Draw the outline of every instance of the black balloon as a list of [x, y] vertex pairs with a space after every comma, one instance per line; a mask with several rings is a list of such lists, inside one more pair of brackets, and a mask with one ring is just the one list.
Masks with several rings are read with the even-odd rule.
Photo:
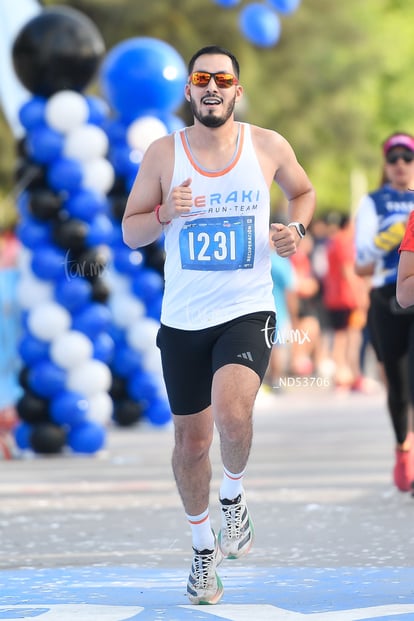
[[28, 379], [28, 378], [30, 371], [30, 367], [26, 366], [22, 366], [18, 374], [18, 382], [23, 389], [28, 390], [30, 389], [30, 385]]
[[60, 222], [55, 225], [53, 232], [53, 239], [56, 244], [62, 248], [70, 250], [74, 253], [81, 253], [86, 250], [86, 239], [88, 231], [88, 226], [84, 221], [77, 219], [70, 219]]
[[114, 408], [113, 417], [114, 421], [120, 426], [130, 426], [136, 424], [140, 420], [142, 413], [142, 406], [138, 403], [132, 400], [127, 399], [127, 400], [122, 401], [114, 404]]
[[43, 188], [47, 188], [46, 173], [46, 168], [27, 159], [23, 158], [18, 161], [15, 172], [15, 177], [19, 191], [40, 189]]
[[41, 189], [39, 188], [30, 193], [29, 200], [29, 206], [31, 211], [34, 216], [41, 220], [50, 220], [56, 218], [59, 214], [62, 203], [62, 198], [60, 197], [52, 191], [47, 189]]
[[36, 453], [47, 454], [55, 454], [61, 452], [66, 442], [66, 433], [64, 429], [52, 423], [42, 423], [35, 425], [30, 437], [30, 446]]
[[127, 384], [127, 380], [113, 373], [112, 374], [112, 381], [111, 388], [109, 392], [114, 401], [119, 401], [127, 398], [128, 392]]
[[143, 251], [145, 259], [145, 265], [156, 270], [161, 276], [165, 276], [164, 275], [165, 253], [163, 247], [156, 241], [143, 248]]
[[128, 193], [125, 183], [125, 180], [123, 176], [117, 175], [116, 174], [114, 182], [110, 191], [108, 195], [111, 199], [112, 196], [123, 195], [127, 195]]
[[54, 7], [44, 9], [36, 16], [27, 22], [18, 34], [13, 44], [12, 55], [15, 72], [23, 85], [33, 94], [48, 97], [59, 91], [67, 89], [81, 92], [94, 77], [105, 52], [105, 45], [99, 30], [89, 18], [80, 12], [69, 7]]
[[49, 414], [49, 401], [36, 395], [28, 389], [17, 402], [16, 407], [17, 412], [20, 419], [29, 424], [35, 424], [50, 421]]
[[125, 211], [126, 204], [128, 196], [125, 194], [115, 194], [110, 197], [110, 202], [112, 214], [116, 220], [122, 221], [123, 216]]
[[86, 251], [79, 256], [76, 260], [76, 265], [72, 266], [73, 270], [76, 270], [78, 276], [81, 276], [91, 281], [102, 276], [104, 270], [110, 258], [110, 251], [107, 246], [101, 245], [103, 246], [97, 246]]
[[108, 300], [110, 293], [110, 289], [108, 285], [102, 277], [98, 276], [93, 280], [92, 284], [92, 288], [91, 299], [96, 302], [104, 303]]

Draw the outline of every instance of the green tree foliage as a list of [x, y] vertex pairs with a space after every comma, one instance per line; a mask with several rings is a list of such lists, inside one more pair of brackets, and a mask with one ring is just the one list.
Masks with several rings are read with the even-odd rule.
[[[215, 43], [229, 47], [239, 58], [242, 70], [241, 79], [245, 89], [245, 101], [237, 113], [241, 119], [277, 130], [290, 141], [317, 189], [319, 213], [332, 208], [348, 211], [364, 186], [355, 187], [354, 179], [365, 179], [367, 188], [374, 188], [380, 176], [381, 156], [380, 144], [386, 136], [396, 130], [414, 131], [414, 111], [411, 94], [411, 74], [414, 57], [411, 33], [414, 16], [414, 4], [408, 0], [303, 0], [298, 10], [290, 16], [281, 16], [282, 34], [278, 44], [270, 49], [255, 47], [244, 38], [238, 27], [238, 13], [247, 0], [232, 8], [223, 8], [211, 0], [73, 0], [65, 2], [45, 0], [44, 6], [70, 5], [88, 15], [100, 29], [108, 50], [121, 41], [133, 37], [150, 36], [167, 41], [187, 60], [195, 50], [206, 44]], [[10, 172], [10, 161], [0, 160], [0, 180], [4, 183]], [[0, 124], [3, 143], [10, 145], [12, 139]], [[274, 199], [275, 208], [282, 205], [282, 197], [276, 191]], [[179, 111], [185, 119], [188, 108], [184, 107]], [[98, 81], [92, 88], [99, 89]]]

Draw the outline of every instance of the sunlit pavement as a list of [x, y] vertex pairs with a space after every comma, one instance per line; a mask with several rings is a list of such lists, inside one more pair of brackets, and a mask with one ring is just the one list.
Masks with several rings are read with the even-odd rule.
[[[191, 559], [191, 540], [170, 468], [172, 428], [157, 429], [142, 424], [130, 429], [111, 428], [106, 450], [94, 457], [67, 454], [57, 457], [27, 458], [0, 462], [0, 619], [39, 619], [47, 621], [148, 621], [202, 619], [301, 621], [414, 620], [414, 499], [392, 487], [393, 439], [385, 408], [385, 394], [333, 393], [329, 387], [301, 386], [290, 390], [259, 393], [255, 415], [255, 437], [245, 486], [256, 533], [255, 545], [245, 560], [224, 561], [218, 570], [226, 590], [219, 605], [190, 607], [184, 591]], [[221, 474], [216, 437], [213, 451], [212, 524], [218, 529], [219, 515], [216, 500]]]

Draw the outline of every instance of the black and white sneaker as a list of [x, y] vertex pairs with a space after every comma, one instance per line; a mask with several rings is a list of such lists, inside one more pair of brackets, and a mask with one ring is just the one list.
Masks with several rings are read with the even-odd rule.
[[237, 559], [248, 553], [253, 542], [254, 536], [254, 531], [253, 524], [248, 512], [244, 490], [241, 494], [233, 500], [224, 499], [220, 499], [221, 507], [221, 517], [222, 523], [218, 538], [219, 546], [224, 557], [230, 559]]
[[200, 551], [193, 548], [194, 554], [193, 561], [187, 585], [187, 594], [189, 599], [192, 604], [214, 604], [218, 603], [222, 596], [224, 591], [222, 583], [216, 571], [216, 569], [223, 557], [219, 547], [217, 539], [215, 537], [215, 550], [209, 550], [207, 549]]

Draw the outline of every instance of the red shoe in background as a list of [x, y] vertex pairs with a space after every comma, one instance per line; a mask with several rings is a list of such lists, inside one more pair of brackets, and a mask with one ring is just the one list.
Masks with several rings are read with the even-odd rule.
[[397, 488], [403, 492], [411, 491], [411, 484], [413, 480], [413, 473], [414, 469], [413, 464], [413, 456], [411, 450], [402, 450], [396, 447], [396, 459], [393, 473], [394, 477], [394, 482]]

